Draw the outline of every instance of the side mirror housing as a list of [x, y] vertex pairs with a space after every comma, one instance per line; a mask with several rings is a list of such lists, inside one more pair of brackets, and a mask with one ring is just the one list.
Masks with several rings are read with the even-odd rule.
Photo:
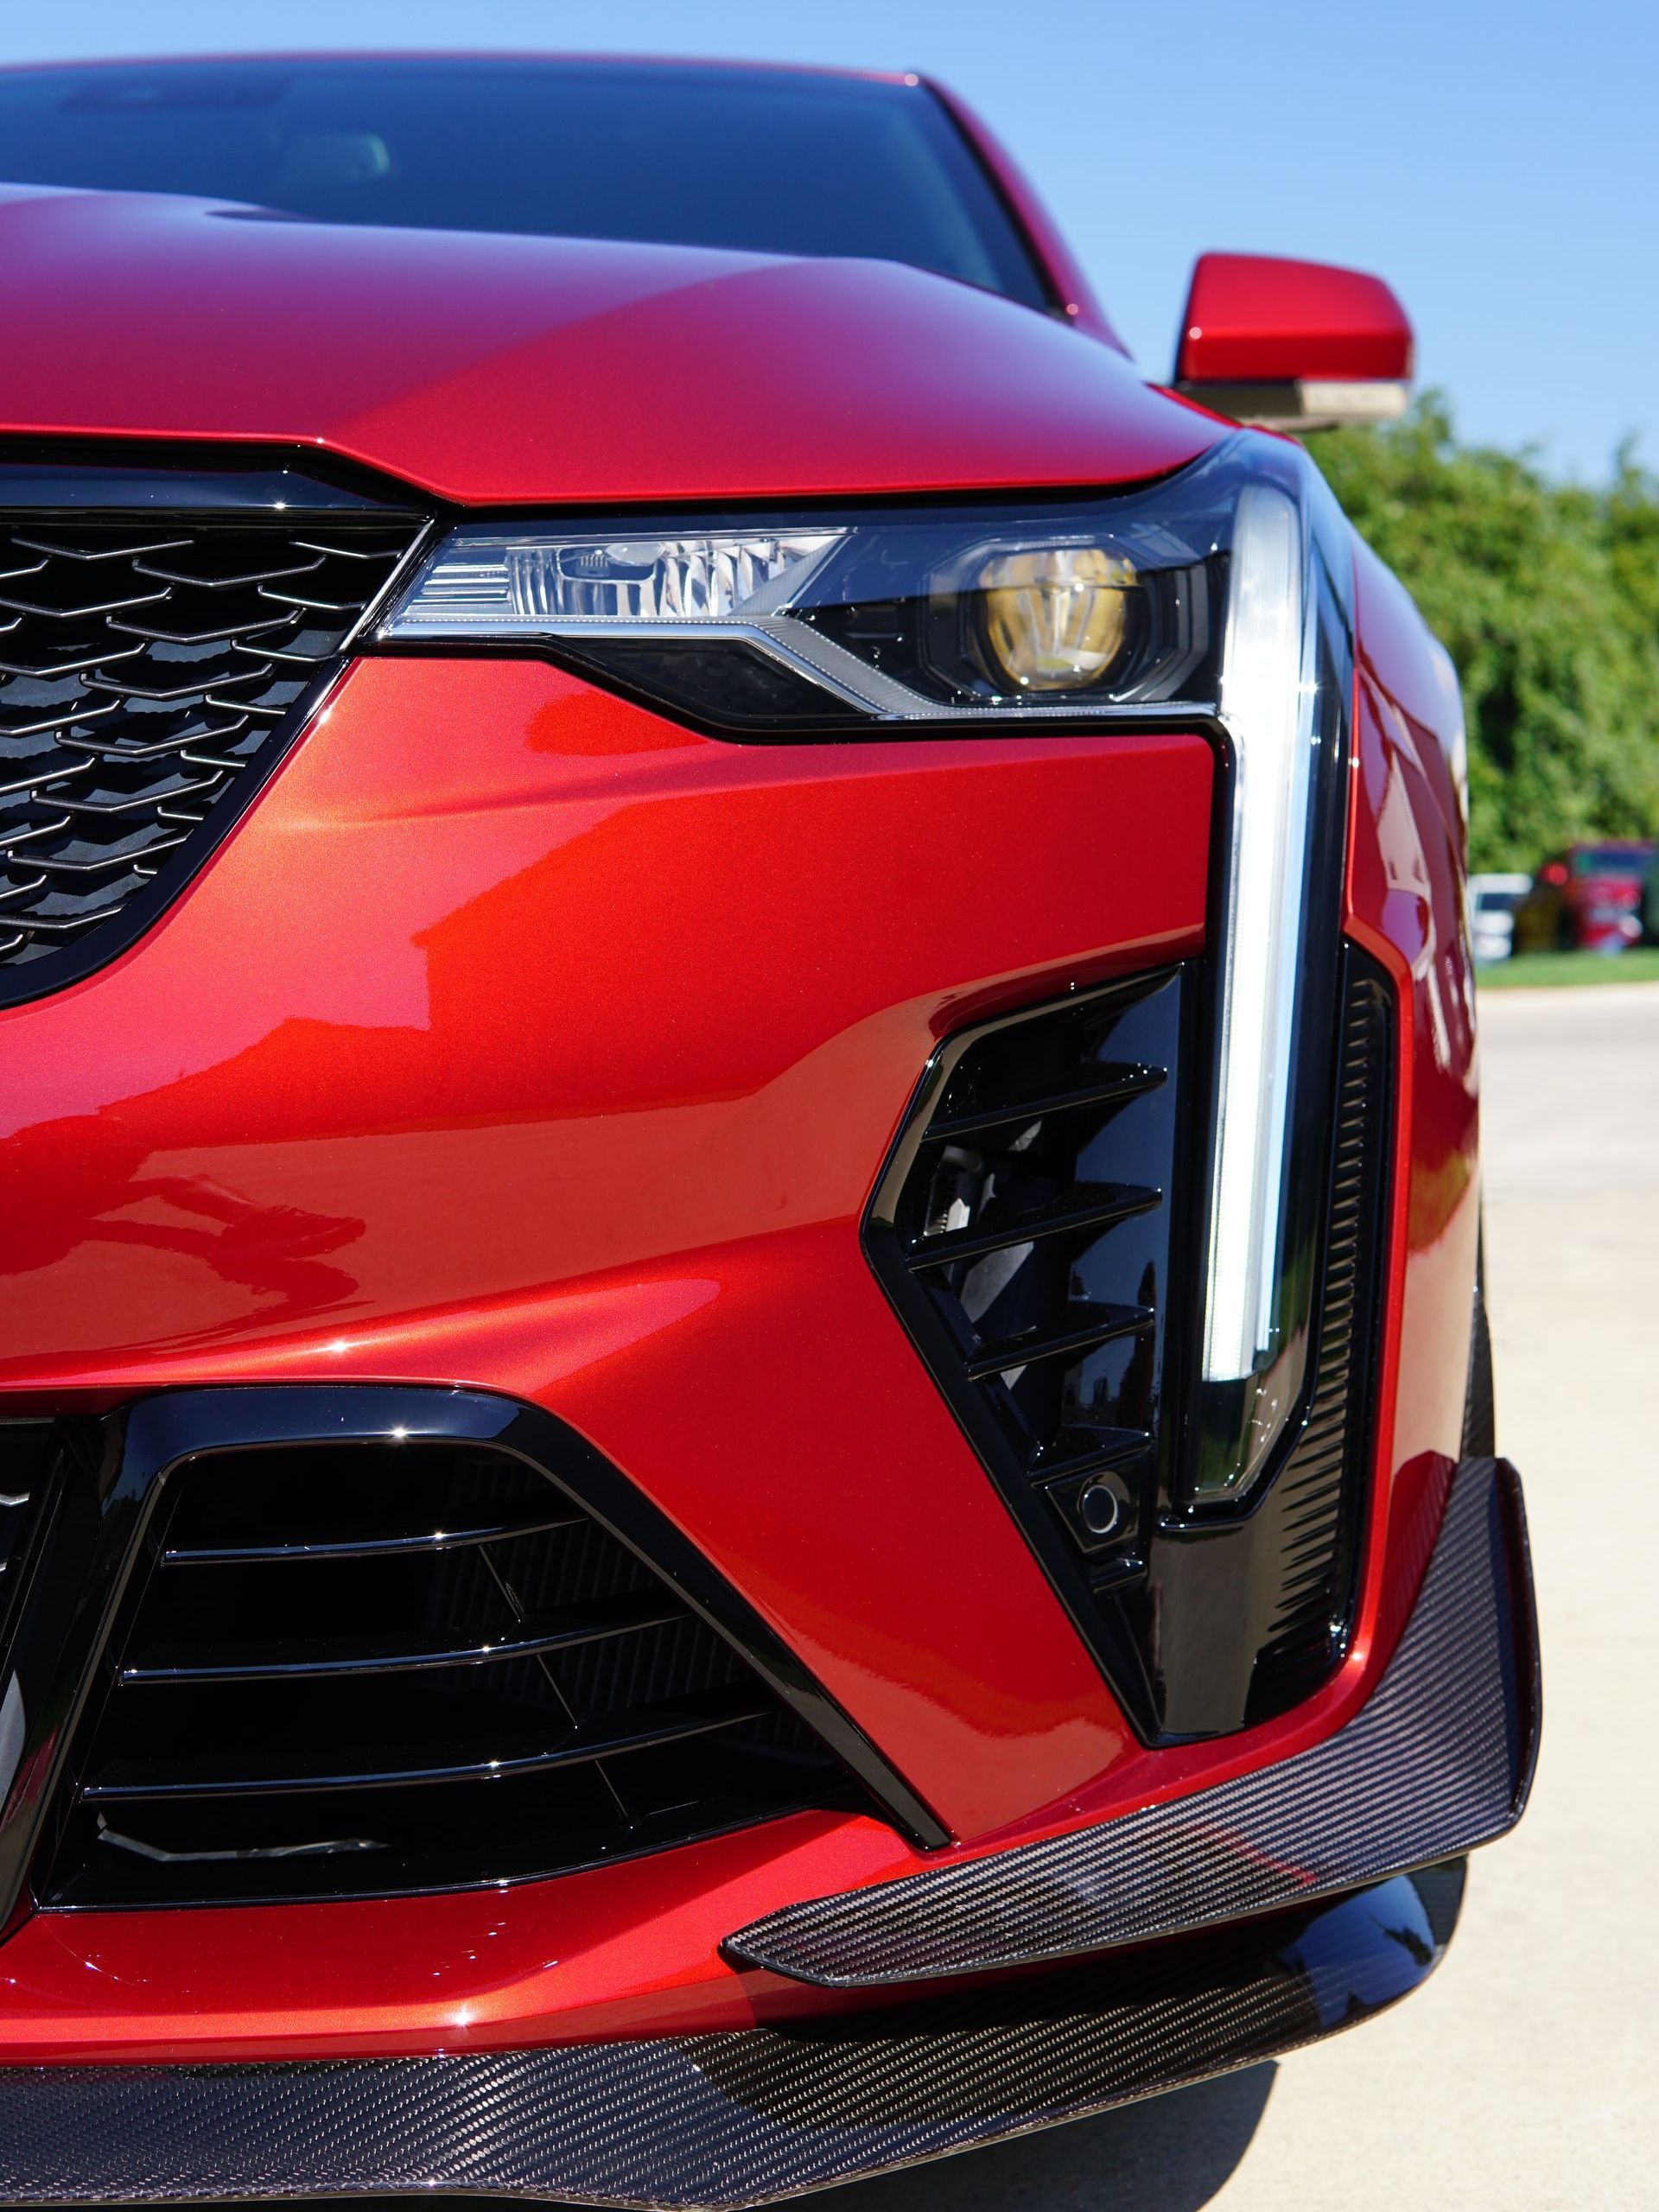
[[1183, 318], [1173, 381], [1175, 390], [1243, 423], [1296, 431], [1391, 420], [1403, 413], [1408, 398], [1414, 344], [1411, 326], [1390, 287], [1375, 276], [1319, 264], [1256, 256], [1208, 253], [1195, 266]]

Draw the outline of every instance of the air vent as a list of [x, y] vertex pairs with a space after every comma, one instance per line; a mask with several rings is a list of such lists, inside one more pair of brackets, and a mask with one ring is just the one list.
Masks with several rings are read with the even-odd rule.
[[1196, 977], [1173, 969], [1007, 1018], [950, 1040], [931, 1064], [866, 1222], [866, 1250], [890, 1299], [1130, 1719], [1147, 1742], [1185, 1741], [1226, 1733], [1287, 1709], [1325, 1681], [1347, 1648], [1369, 1473], [1394, 1100], [1391, 986], [1375, 963], [1347, 946], [1319, 1036], [1330, 1071], [1303, 1141], [1324, 1173], [1309, 1387], [1274, 1465], [1242, 1509], [1191, 1507], [1183, 1496], [1178, 1373], [1192, 1362], [1198, 1295], [1191, 1192], [1202, 1185], [1190, 1099], [1202, 1089], [1191, 1031]]
[[878, 1274], [1087, 1637], [1109, 1663], [1120, 1632], [1101, 1599], [1143, 1574], [1156, 1497], [1185, 971], [1177, 969], [1085, 993], [969, 1033], [941, 1048], [873, 1206], [865, 1241]]
[[801, 1807], [860, 1802], [840, 1764], [723, 1637], [558, 1483], [512, 1453], [466, 1442], [409, 1441], [221, 1450], [188, 1460], [162, 1481], [141, 1560], [73, 1746], [41, 1901], [59, 1905], [166, 1904], [390, 1893], [531, 1878], [686, 1840]]
[[[219, 831], [298, 724], [415, 538], [419, 523], [289, 476], [224, 480], [149, 480], [149, 494], [177, 503], [118, 515], [90, 513], [87, 504], [127, 494], [104, 476], [60, 472], [42, 492], [38, 471], [0, 467], [0, 968], [13, 998], [51, 988], [118, 951], [182, 884]], [[225, 511], [238, 497], [264, 503], [255, 512]], [[189, 504], [212, 493], [215, 512]]]
[[1346, 1647], [1371, 1433], [1370, 1414], [1392, 1096], [1392, 1024], [1387, 983], [1361, 955], [1348, 956], [1332, 1158], [1330, 1210], [1313, 1395], [1306, 1423], [1274, 1487], [1265, 1517], [1272, 1535], [1273, 1576], [1265, 1634], [1250, 1685], [1248, 1719], [1262, 1719], [1288, 1707], [1325, 1680]]

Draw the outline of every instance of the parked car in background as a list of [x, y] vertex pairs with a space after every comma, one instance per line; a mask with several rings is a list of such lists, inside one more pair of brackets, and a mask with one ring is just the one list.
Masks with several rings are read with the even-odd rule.
[[1527, 873], [1478, 874], [1470, 879], [1470, 900], [1473, 950], [1476, 961], [1487, 964], [1509, 958], [1514, 949], [1515, 918], [1516, 909], [1532, 888], [1533, 880]]
[[1639, 915], [1641, 928], [1641, 942], [1647, 944], [1659, 943], [1659, 856], [1656, 856], [1643, 879]]
[[1136, 370], [1031, 194], [979, 124], [925, 82], [712, 64], [365, 56], [0, 69], [0, 1007], [8, 1134], [0, 1141], [0, 2204], [457, 2192], [731, 2208], [1008, 2135], [1300, 2047], [1405, 1997], [1451, 1940], [1467, 1854], [1520, 1817], [1537, 1732], [1536, 1648], [1518, 1479], [1497, 1457], [1478, 1278], [1478, 1112], [1459, 709], [1451, 664], [1298, 444], [1252, 426], [1378, 418], [1402, 404], [1411, 332], [1386, 286], [1353, 272], [1221, 255], [1198, 264], [1172, 390]]
[[1589, 950], [1617, 954], [1638, 940], [1642, 933], [1641, 908], [1644, 882], [1656, 858], [1656, 846], [1648, 840], [1605, 840], [1573, 843], [1545, 862], [1515, 913], [1513, 950], [1516, 952], [1554, 950]]

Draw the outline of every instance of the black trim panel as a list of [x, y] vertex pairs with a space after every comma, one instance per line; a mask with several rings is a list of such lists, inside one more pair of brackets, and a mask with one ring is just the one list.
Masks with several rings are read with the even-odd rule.
[[1458, 1854], [1508, 1832], [1523, 1812], [1535, 1760], [1541, 1709], [1536, 1628], [1520, 1482], [1507, 1462], [1465, 1460], [1454, 1476], [1440, 1533], [1411, 1618], [1379, 1688], [1349, 1725], [1311, 1750], [1222, 1784], [1069, 1834], [780, 1910], [739, 1931], [725, 1946], [735, 1961], [824, 1987], [867, 1987], [1017, 1967], [1154, 1939], [1272, 1910]]
[[1441, 1957], [1456, 1924], [1465, 1872], [1456, 1865], [1395, 1879], [1316, 1909], [1033, 1982], [948, 1992], [923, 2003], [854, 2018], [696, 2037], [401, 2061], [0, 2069], [0, 2197], [12, 2203], [147, 2202], [436, 2193], [506, 2195], [578, 2202], [723, 2209], [766, 2202], [1018, 2135], [1206, 2077], [1313, 2042], [1376, 2013], [1421, 1986]]

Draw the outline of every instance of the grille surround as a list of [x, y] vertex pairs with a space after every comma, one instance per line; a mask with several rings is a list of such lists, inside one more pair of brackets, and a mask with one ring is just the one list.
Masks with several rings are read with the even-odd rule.
[[161, 468], [0, 456], [0, 1005], [40, 996], [103, 967], [154, 923], [239, 817], [321, 702], [356, 639], [397, 585], [427, 524], [420, 514], [276, 463]]

